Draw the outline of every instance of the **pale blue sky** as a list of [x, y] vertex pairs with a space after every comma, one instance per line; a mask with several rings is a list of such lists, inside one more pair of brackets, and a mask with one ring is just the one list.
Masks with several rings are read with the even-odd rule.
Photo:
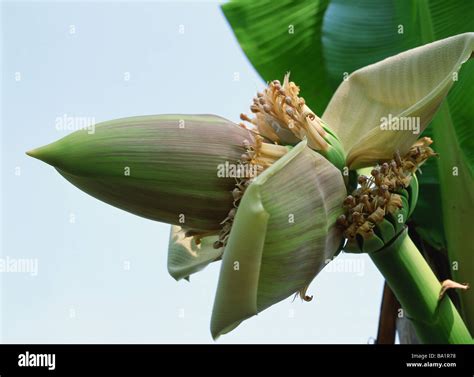
[[[214, 113], [238, 122], [240, 112], [246, 112], [253, 96], [264, 84], [241, 50], [216, 2], [47, 2], [2, 2], [1, 157], [2, 161], [1, 218], [1, 258], [37, 258], [39, 274], [1, 272], [1, 342], [57, 343], [89, 342], [116, 343], [213, 343], [208, 329], [220, 265], [216, 263], [186, 281], [175, 282], [167, 273], [166, 263], [169, 226], [140, 218], [107, 205], [87, 195], [64, 180], [53, 168], [26, 156], [25, 151], [63, 137], [69, 132], [55, 129], [55, 119], [64, 115], [93, 117], [98, 122], [126, 116], [166, 113]], [[322, 271], [307, 291], [315, 298], [309, 303], [289, 299], [246, 321], [234, 331], [220, 338], [217, 343], [367, 343], [376, 333], [383, 280], [367, 256], [348, 255], [337, 259], [354, 260], [362, 269], [358, 271]]]

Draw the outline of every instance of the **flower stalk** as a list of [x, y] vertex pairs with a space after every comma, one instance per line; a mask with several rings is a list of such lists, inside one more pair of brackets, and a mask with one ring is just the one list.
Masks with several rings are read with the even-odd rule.
[[388, 283], [402, 306], [405, 315], [411, 320], [415, 327], [418, 336], [423, 343], [438, 344], [472, 344], [473, 340], [466, 326], [450, 298], [446, 295], [440, 299], [440, 293], [442, 286], [421, 254], [405, 230], [390, 244], [381, 250], [368, 254], [371, 258]]

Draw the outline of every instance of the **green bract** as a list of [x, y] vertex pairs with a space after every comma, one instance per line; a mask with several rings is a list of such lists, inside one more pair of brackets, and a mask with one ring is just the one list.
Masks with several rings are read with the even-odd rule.
[[347, 165], [352, 168], [370, 166], [377, 162], [389, 159], [397, 149], [404, 155], [430, 122], [449, 90], [457, 80], [457, 73], [461, 67], [471, 56], [474, 49], [474, 33], [466, 33], [431, 43], [402, 53], [356, 71], [341, 83], [324, 112], [323, 118], [338, 135], [347, 153]]
[[340, 249], [342, 238], [341, 231], [335, 227], [336, 218], [342, 213], [341, 203], [346, 194], [345, 188], [341, 173], [323, 157], [306, 146], [304, 140], [262, 174], [256, 178], [246, 191], [238, 210], [228, 243], [225, 249], [211, 323], [211, 333], [216, 337], [233, 329], [243, 320], [258, 313], [272, 305], [307, 287], [316, 275]]
[[84, 130], [77, 131], [56, 142], [29, 152], [29, 154], [54, 166], [65, 178], [85, 192], [107, 203], [146, 218], [201, 230], [219, 230], [221, 221], [226, 217], [233, 200], [231, 192], [235, 184], [235, 178], [218, 176], [219, 166], [226, 163], [235, 164], [246, 150], [243, 144], [244, 140], [250, 142], [254, 139], [250, 132], [223, 118], [210, 115], [159, 115], [127, 118], [97, 124], [93, 135]]
[[172, 226], [169, 243], [168, 254], [168, 271], [172, 277], [178, 280], [185, 278], [189, 280], [190, 275], [201, 270], [213, 261], [220, 259], [223, 252], [223, 248], [217, 249], [213, 247], [214, 242], [218, 240], [218, 236], [210, 236], [202, 238], [199, 246], [193, 237], [186, 237], [185, 232], [178, 226]]

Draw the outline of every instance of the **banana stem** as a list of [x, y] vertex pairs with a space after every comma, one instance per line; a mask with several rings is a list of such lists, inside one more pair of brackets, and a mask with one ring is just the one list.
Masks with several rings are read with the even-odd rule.
[[423, 343], [438, 344], [472, 344], [473, 340], [461, 317], [447, 294], [439, 301], [439, 296], [441, 285], [429, 266], [412, 241], [405, 230], [396, 240], [382, 250], [369, 254], [375, 264], [383, 275], [399, 301], [406, 315], [414, 324], [418, 337]]

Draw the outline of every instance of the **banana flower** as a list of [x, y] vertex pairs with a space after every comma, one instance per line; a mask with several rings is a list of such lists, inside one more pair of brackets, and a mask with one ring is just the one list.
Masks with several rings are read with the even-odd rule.
[[[306, 294], [308, 286], [329, 260], [342, 250], [374, 253], [393, 241], [404, 229], [404, 223], [414, 208], [417, 194], [416, 171], [425, 160], [434, 155], [429, 138], [419, 138], [454, 83], [461, 65], [471, 57], [474, 49], [474, 33], [466, 33], [416, 48], [354, 72], [338, 88], [322, 117], [318, 117], [308, 106], [300, 95], [298, 86], [286, 75], [282, 83], [276, 79], [254, 98], [250, 108], [253, 116], [241, 115], [242, 124], [237, 124], [214, 115], [160, 115], [120, 119], [97, 125], [95, 134], [78, 131], [54, 143], [27, 153], [50, 164], [71, 183], [100, 200], [143, 217], [172, 224], [168, 254], [168, 270], [175, 279], [187, 278], [215, 260], [223, 260], [211, 321], [211, 332], [214, 338], [232, 330], [244, 320], [297, 293], [307, 302], [312, 298]], [[356, 181], [349, 179], [358, 168], [373, 167], [368, 176], [355, 174]]]

